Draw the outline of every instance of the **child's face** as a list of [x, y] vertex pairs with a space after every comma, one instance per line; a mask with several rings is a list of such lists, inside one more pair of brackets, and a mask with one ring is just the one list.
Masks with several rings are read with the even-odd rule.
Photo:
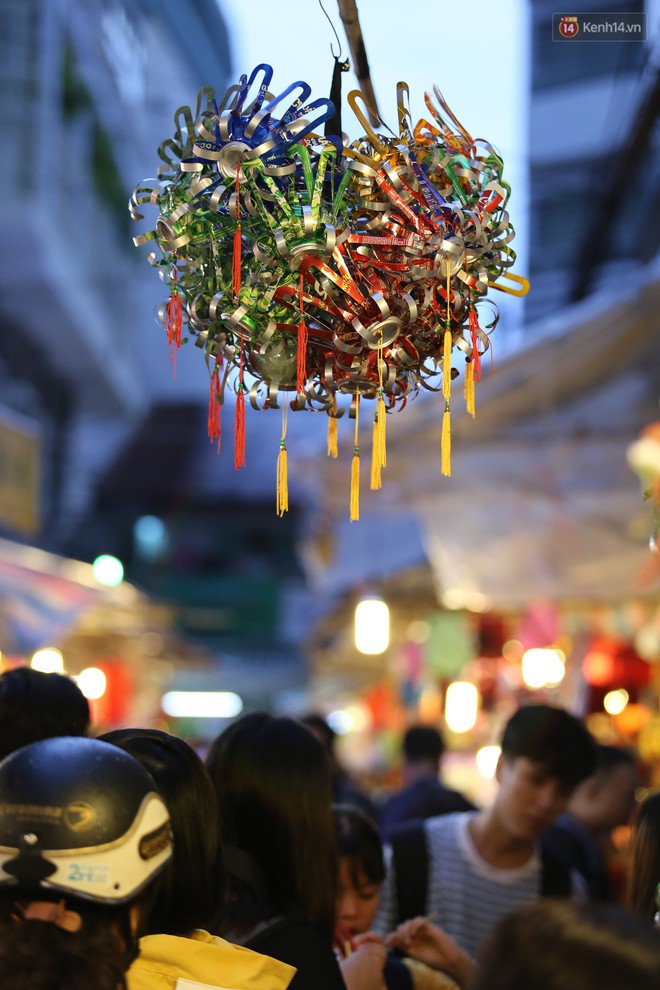
[[[352, 863], [347, 857], [341, 857], [339, 867], [337, 902], [337, 922], [349, 931], [351, 935], [359, 934], [369, 931], [377, 911], [380, 889], [380, 885], [367, 877], [359, 865], [351, 870]], [[357, 884], [353, 878], [353, 874], [356, 874]]]

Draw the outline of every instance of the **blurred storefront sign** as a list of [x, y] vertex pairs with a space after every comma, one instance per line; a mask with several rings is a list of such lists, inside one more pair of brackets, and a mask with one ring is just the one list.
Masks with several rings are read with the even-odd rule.
[[31, 535], [38, 531], [39, 525], [41, 438], [38, 425], [7, 410], [0, 410], [0, 525], [24, 535]]

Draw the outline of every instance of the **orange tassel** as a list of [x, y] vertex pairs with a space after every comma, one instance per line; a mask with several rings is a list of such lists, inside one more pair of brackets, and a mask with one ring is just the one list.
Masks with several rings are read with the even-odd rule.
[[386, 443], [386, 426], [387, 422], [384, 398], [382, 394], [379, 397], [377, 405], [377, 415], [380, 423], [379, 436], [379, 457], [381, 468], [385, 468], [387, 464]]
[[359, 521], [359, 478], [360, 468], [359, 445], [358, 441], [359, 435], [359, 411], [360, 397], [358, 392], [355, 399], [355, 419], [354, 452], [351, 467], [350, 508], [350, 522]]
[[210, 379], [210, 388], [207, 425], [209, 438], [211, 442], [217, 439], [217, 451], [220, 452], [221, 440], [221, 426], [220, 379], [219, 374], [220, 364], [216, 363], [215, 367]]
[[277, 515], [281, 517], [284, 513], [288, 511], [288, 487], [287, 464], [287, 454], [286, 443], [283, 438], [280, 442], [280, 450], [277, 463], [277, 484], [276, 507]]
[[287, 414], [288, 408], [285, 403], [282, 408], [282, 430], [280, 442], [280, 449], [277, 461], [276, 480], [276, 509], [277, 515], [281, 517], [284, 513], [288, 511], [288, 480], [287, 457], [286, 441], [287, 425]]
[[380, 435], [381, 427], [378, 411], [377, 411], [374, 418], [371, 467], [370, 490], [380, 490], [382, 486], [381, 469], [380, 457], [381, 447]]
[[379, 490], [382, 486], [381, 471], [386, 465], [386, 420], [385, 405], [382, 390], [379, 388], [374, 424], [372, 451], [371, 481], [370, 486], [371, 490]]
[[336, 416], [329, 414], [328, 417], [327, 453], [328, 456], [336, 459], [338, 456], [338, 435], [337, 420]]
[[441, 468], [443, 476], [451, 476], [451, 439], [450, 410], [449, 403], [446, 403], [442, 426], [441, 447]]
[[464, 394], [467, 412], [473, 417], [475, 417], [475, 399], [474, 376], [474, 364], [471, 360], [467, 362], [466, 367]]
[[442, 388], [443, 396], [448, 402], [451, 392], [451, 360], [452, 338], [451, 332], [448, 328], [444, 333], [443, 350], [442, 381]]
[[446, 321], [446, 328], [443, 341], [443, 347], [442, 390], [444, 398], [447, 404], [450, 398], [451, 390], [451, 355], [452, 345], [451, 322], [451, 287], [450, 262], [447, 258], [446, 281], [446, 298], [447, 302]]
[[234, 464], [236, 470], [245, 467], [245, 409], [244, 386], [241, 380], [238, 386], [236, 397], [236, 401], [234, 427]]
[[240, 216], [240, 183], [237, 173], [236, 182], [236, 209], [237, 225], [234, 233], [233, 242], [232, 271], [232, 290], [234, 297], [238, 302], [241, 288], [242, 238]]
[[355, 446], [351, 469], [350, 509], [350, 522], [359, 521], [359, 475], [360, 467], [359, 448]]

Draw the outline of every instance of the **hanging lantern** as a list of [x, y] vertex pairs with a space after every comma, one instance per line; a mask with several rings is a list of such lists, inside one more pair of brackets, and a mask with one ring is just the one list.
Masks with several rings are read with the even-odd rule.
[[479, 703], [479, 693], [475, 685], [466, 681], [451, 682], [447, 689], [445, 701], [445, 720], [448, 727], [456, 733], [466, 732], [473, 728], [476, 723]]
[[[336, 419], [343, 414], [337, 397], [352, 397], [356, 418], [349, 501], [351, 522], [359, 519], [360, 457], [357, 416], [361, 398], [372, 425], [371, 489], [379, 489], [386, 464], [386, 420], [423, 390], [441, 394], [441, 447], [438, 466], [444, 476], [451, 473], [451, 415], [457, 404], [452, 382], [464, 366], [463, 396], [468, 414], [475, 415], [474, 392], [499, 314], [487, 295], [491, 289], [522, 297], [530, 287], [525, 279], [512, 273], [514, 232], [507, 209], [510, 191], [501, 158], [489, 143], [472, 137], [451, 111], [438, 88], [424, 95], [428, 117], [413, 123], [406, 83], [396, 85], [398, 132], [376, 133], [360, 91], [351, 92], [347, 99], [364, 133], [347, 146], [340, 134], [321, 137], [319, 128], [335, 118], [335, 107], [329, 99], [312, 99], [310, 86], [301, 80], [272, 95], [272, 67], [263, 62], [219, 99], [209, 86], [199, 91], [196, 109], [184, 105], [175, 114], [175, 135], [161, 143], [159, 176], [142, 181], [130, 199], [131, 218], [142, 221], [144, 205], [157, 211], [154, 228], [134, 237], [134, 244], [155, 247], [149, 257], [170, 295], [159, 311], [175, 368], [177, 350], [190, 338], [203, 352], [210, 375], [209, 435], [217, 445], [220, 435], [219, 413], [228, 393], [234, 392], [234, 467], [245, 466], [244, 409], [288, 408], [328, 414], [328, 455], [336, 457]], [[288, 511], [285, 437], [277, 459], [277, 512]]]
[[355, 611], [355, 645], [359, 652], [369, 655], [383, 654], [389, 645], [390, 627], [389, 607], [386, 602], [377, 597], [367, 597], [358, 602]]

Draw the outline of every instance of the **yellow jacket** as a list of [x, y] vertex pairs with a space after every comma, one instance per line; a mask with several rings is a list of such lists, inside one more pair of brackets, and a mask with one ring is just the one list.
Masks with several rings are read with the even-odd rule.
[[167, 935], [151, 935], [140, 939], [140, 954], [128, 971], [128, 990], [286, 990], [296, 972], [295, 968], [279, 961], [200, 930], [194, 932], [190, 938]]

